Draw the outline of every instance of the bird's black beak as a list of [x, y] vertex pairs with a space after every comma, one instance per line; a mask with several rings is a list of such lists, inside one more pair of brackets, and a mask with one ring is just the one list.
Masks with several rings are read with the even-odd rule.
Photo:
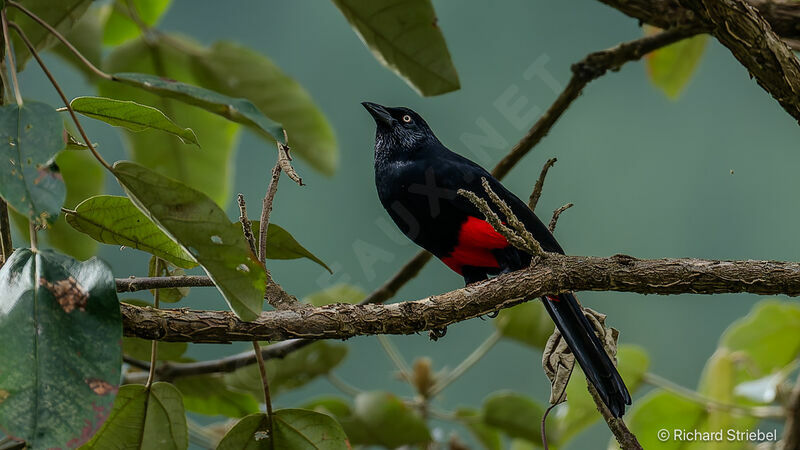
[[371, 114], [378, 125], [383, 125], [381, 124], [389, 125], [397, 121], [389, 113], [384, 106], [375, 103], [367, 102], [361, 102], [362, 106]]

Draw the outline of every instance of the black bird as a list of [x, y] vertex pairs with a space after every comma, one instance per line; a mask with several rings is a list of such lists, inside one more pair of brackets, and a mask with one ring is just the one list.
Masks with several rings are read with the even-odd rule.
[[[485, 280], [490, 276], [522, 269], [530, 264], [532, 256], [515, 248], [484, 219], [484, 215], [467, 199], [457, 194], [458, 189], [464, 189], [488, 199], [480, 180], [485, 177], [494, 191], [507, 203], [544, 250], [564, 254], [563, 250], [554, 237], [528, 206], [479, 165], [451, 151], [440, 142], [425, 121], [416, 112], [404, 107], [385, 107], [374, 103], [362, 102], [377, 124], [375, 147], [375, 180], [380, 201], [402, 232], [414, 242], [430, 252], [463, 277], [466, 284]], [[621, 417], [631, 401], [627, 388], [573, 294], [566, 293], [542, 298], [545, 307], [568, 344], [587, 377], [615, 417]], [[502, 220], [502, 213], [495, 210]]]

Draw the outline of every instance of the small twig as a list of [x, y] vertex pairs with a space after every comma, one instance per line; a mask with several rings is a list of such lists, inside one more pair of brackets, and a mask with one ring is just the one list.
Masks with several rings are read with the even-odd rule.
[[588, 389], [599, 411], [608, 425], [608, 427], [614, 435], [622, 450], [643, 450], [637, 438], [628, 428], [624, 421], [620, 418], [614, 417], [601, 398], [595, 387], [589, 382], [587, 382]]
[[256, 244], [255, 241], [250, 220], [248, 219], [245, 200], [244, 195], [240, 193], [237, 195], [237, 199], [240, 211], [240, 215], [239, 220], [242, 225], [244, 235], [250, 247], [253, 254], [257, 254]]
[[555, 408], [559, 404], [551, 404], [545, 411], [543, 414], [540, 425], [540, 432], [542, 440], [544, 450], [549, 450], [548, 439], [547, 441], [546, 424], [546, 420], [551, 410]]
[[528, 206], [534, 212], [540, 197], [542, 193], [543, 185], [547, 174], [550, 168], [557, 162], [557, 158], [550, 158], [544, 165], [541, 170], [539, 177], [536, 182], [533, 190], [529, 198]]
[[561, 214], [568, 209], [575, 205], [572, 203], [567, 203], [554, 211], [550, 222], [548, 228], [551, 233], [554, 232], [557, 222]]
[[358, 395], [363, 392], [363, 391], [355, 387], [333, 373], [329, 372], [326, 377], [331, 384], [342, 392], [350, 396], [354, 397]]
[[100, 77], [107, 80], [112, 80], [112, 76], [99, 69], [84, 56], [60, 33], [53, 27], [45, 21], [19, 3], [12, 0], [7, 0], [6, 4], [19, 10], [28, 16], [47, 30], [51, 34], [57, 38], [63, 44], [85, 65], [95, 74]]
[[524, 241], [529, 252], [535, 256], [544, 256], [545, 253], [538, 242], [526, 228], [524, 224], [519, 220], [508, 205], [492, 189], [487, 179], [482, 177], [482, 186], [494, 204], [498, 207], [505, 217], [508, 223]]
[[[289, 153], [290, 151], [290, 147], [279, 142], [277, 142], [278, 152], [278, 163], [286, 175], [300, 186], [304, 186], [301, 177], [297, 173], [291, 164], [292, 159]], [[285, 139], [288, 140], [284, 131]]]
[[502, 333], [498, 331], [494, 331], [469, 355], [457, 366], [438, 382], [430, 389], [430, 398], [443, 391], [446, 387], [459, 378], [469, 369], [489, 352], [502, 337]]
[[[151, 343], [151, 352], [148, 377], [145, 385], [146, 389], [149, 389], [155, 379], [156, 366], [157, 362], [158, 346], [157, 347], [158, 341], [154, 339]], [[156, 289], [153, 291], [154, 303], [154, 308], [159, 310], [160, 289]], [[162, 259], [156, 256], [154, 276], [161, 273], [162, 263]]]
[[14, 54], [11, 48], [10, 38], [10, 34], [8, 30], [9, 23], [7, 17], [6, 11], [4, 8], [0, 14], [0, 19], [2, 22], [2, 26], [3, 38], [5, 42], [6, 55], [10, 63], [10, 70], [12, 77], [12, 82], [17, 105], [22, 106], [23, 104], [22, 96], [21, 96], [17, 74], [15, 58]]
[[[267, 231], [271, 212], [281, 172], [281, 165], [276, 163], [271, 173], [271, 177], [262, 205], [262, 209], [259, 226], [259, 251], [258, 256], [262, 264], [266, 264]], [[271, 282], [271, 276], [268, 275], [269, 282]]]
[[2, 252], [0, 255], [0, 268], [10, 256], [13, 250], [13, 246], [11, 236], [8, 207], [4, 199], [0, 198], [0, 249]]
[[400, 378], [411, 383], [411, 376], [409, 375], [411, 371], [410, 367], [398, 350], [386, 335], [378, 335], [378, 341], [385, 352], [400, 373]]
[[797, 380], [789, 396], [788, 402], [786, 406], [786, 418], [782, 440], [779, 448], [786, 450], [792, 450], [800, 448], [800, 376], [799, 374]]
[[270, 394], [269, 385], [261, 349], [258, 341], [253, 340], [252, 343], [257, 360], [260, 372], [260, 374], [263, 386], [264, 396], [268, 419], [268, 433], [270, 441], [269, 442], [270, 449], [274, 449], [273, 419], [273, 414]]
[[107, 169], [113, 173], [113, 169], [102, 157], [96, 150], [79, 121], [66, 96], [52, 74], [44, 63], [33, 45], [20, 27], [14, 22], [7, 24], [17, 32], [35, 59], [58, 93], [68, 110], [78, 130], [89, 149], [97, 160]]
[[201, 276], [188, 275], [184, 276], [154, 277], [141, 277], [119, 278], [115, 279], [117, 292], [131, 292], [163, 288], [190, 287], [211, 287], [215, 286], [214, 282], [207, 276]]

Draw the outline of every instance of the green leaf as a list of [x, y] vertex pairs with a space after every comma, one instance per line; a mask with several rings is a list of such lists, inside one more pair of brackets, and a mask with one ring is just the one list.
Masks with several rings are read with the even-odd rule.
[[[45, 0], [25, 0], [22, 5], [53, 27], [62, 34], [67, 34], [86, 11], [92, 0], [61, 0], [57, 1]], [[23, 13], [15, 8], [8, 8], [9, 20], [18, 24], [30, 40], [37, 51], [41, 51], [58, 42], [57, 38], [51, 34], [47, 30]], [[17, 72], [21, 72], [31, 55], [27, 47], [16, 33], [11, 33], [17, 68]]]
[[[585, 376], [577, 364], [566, 390], [567, 396], [566, 411], [559, 411], [558, 430], [556, 434], [562, 443], [597, 421], [601, 419], [595, 403], [588, 391]], [[632, 395], [641, 385], [643, 377], [649, 366], [649, 358], [645, 350], [639, 346], [627, 345], [619, 345], [617, 353], [618, 364], [617, 368]]]
[[457, 73], [452, 61], [430, 0], [333, 0], [361, 39], [369, 48], [377, 60], [393, 71], [423, 96], [433, 96], [460, 89], [460, 84]]
[[553, 323], [540, 301], [529, 301], [508, 309], [502, 310], [494, 322], [494, 324], [504, 337], [508, 338], [538, 349], [543, 349], [554, 328]]
[[[272, 359], [265, 362], [271, 393], [274, 396], [286, 391], [295, 389], [305, 385], [320, 376], [327, 374], [341, 363], [347, 355], [348, 347], [340, 344], [333, 344], [326, 341], [320, 341], [302, 348], [279, 360]], [[225, 375], [225, 381], [230, 386], [258, 397], [263, 395], [259, 368], [255, 363]]]
[[[296, 241], [296, 239], [287, 231], [283, 228], [270, 222], [267, 229], [267, 245], [266, 255], [267, 259], [285, 260], [290, 259], [307, 258], [323, 267], [331, 273], [333, 272], [325, 263]], [[250, 221], [256, 244], [259, 242], [259, 221]], [[238, 222], [233, 225], [237, 232], [242, 233], [242, 225]]]
[[[178, 101], [169, 99], [120, 83], [104, 81], [99, 84], [99, 95], [150, 105], [164, 112], [177, 123], [194, 130], [203, 146], [201, 151], [183, 144], [172, 136], [151, 129], [136, 133], [125, 131], [124, 134], [133, 160], [166, 176], [174, 178], [204, 193], [223, 206], [229, 201], [231, 183], [234, 178], [231, 158], [240, 126], [221, 117]], [[116, 48], [106, 58], [105, 69], [110, 72], [127, 71], [158, 73], [171, 78], [195, 82], [190, 71], [190, 55], [158, 41], [150, 47], [140, 39]], [[186, 46], [193, 46], [186, 40], [172, 35], [171, 39]]]
[[113, 80], [145, 90], [167, 98], [173, 98], [187, 104], [196, 106], [235, 122], [245, 125], [262, 134], [285, 144], [282, 126], [266, 116], [250, 101], [246, 99], [229, 97], [207, 89], [166, 78], [142, 73], [114, 73]]
[[375, 441], [371, 434], [371, 431], [366, 428], [365, 424], [353, 415], [354, 413], [349, 403], [345, 400], [341, 398], [333, 396], [324, 396], [311, 400], [301, 407], [329, 415], [337, 420], [344, 430], [349, 439], [352, 444], [356, 445], [360, 443], [374, 443]]
[[0, 361], [4, 362], [0, 374], [0, 422], [5, 433], [27, 441], [29, 448], [73, 448], [85, 442], [105, 420], [111, 410], [120, 380], [122, 324], [114, 279], [110, 267], [95, 258], [82, 263], [49, 250], [34, 252], [28, 249], [17, 249], [0, 270], [0, 342]]
[[304, 301], [314, 306], [321, 306], [333, 303], [349, 303], [354, 304], [359, 302], [367, 295], [364, 291], [358, 287], [347, 284], [336, 284], [307, 296]]
[[208, 415], [221, 415], [229, 417], [242, 417], [259, 411], [259, 403], [252, 395], [232, 390], [225, 384], [222, 376], [216, 375], [196, 375], [176, 378], [174, 385], [179, 389], [182, 395], [185, 409], [192, 412]]
[[0, 195], [17, 211], [29, 219], [41, 223], [55, 221], [65, 199], [66, 191], [62, 177], [50, 164], [57, 153], [64, 148], [63, 133], [63, 122], [57, 111], [49, 105], [38, 102], [26, 102], [22, 107], [14, 104], [0, 107], [0, 173]]
[[[646, 65], [652, 83], [664, 92], [669, 99], [677, 99], [687, 85], [699, 63], [705, 49], [708, 35], [702, 34], [682, 40], [674, 44], [656, 50], [646, 55]], [[656, 28], [650, 27], [645, 28], [647, 34], [653, 34], [661, 31]]]
[[158, 109], [131, 101], [118, 100], [102, 97], [77, 97], [70, 102], [71, 107], [76, 111], [88, 117], [103, 121], [114, 126], [123, 127], [134, 132], [138, 132], [147, 129], [155, 129], [172, 134], [180, 138], [183, 143], [190, 143], [199, 146], [195, 133], [190, 128], [181, 128]]
[[[522, 438], [535, 443], [541, 442], [540, 424], [544, 410], [540, 405], [526, 397], [510, 391], [503, 391], [491, 395], [485, 399], [482, 411], [483, 422], [500, 430], [511, 437]], [[550, 438], [551, 433], [547, 432]]]
[[[631, 430], [636, 436], [643, 448], [672, 449], [685, 449], [688, 443], [683, 441], [671, 439], [673, 429], [690, 430], [696, 430], [706, 414], [702, 405], [669, 392], [659, 390], [655, 390], [643, 398], [638, 400], [626, 418], [628, 424]], [[668, 430], [667, 439], [663, 441], [658, 438], [660, 430]]]
[[482, 447], [488, 450], [502, 450], [502, 440], [499, 431], [495, 428], [488, 425], [483, 422], [479, 411], [471, 408], [458, 408], [455, 413], [456, 418], [463, 423], [476, 439], [481, 443]]
[[[297, 409], [282, 409], [275, 412], [273, 417], [274, 449], [311, 450], [321, 449], [330, 450], [350, 450], [348, 439], [341, 427], [335, 420], [327, 415], [312, 411]], [[271, 448], [267, 432], [268, 428], [268, 416], [263, 413], [257, 413], [243, 418], [227, 433], [218, 446], [217, 450], [248, 450], [267, 449]]]
[[156, 382], [148, 389], [142, 385], [125, 385], [120, 388], [110, 416], [103, 426], [83, 448], [94, 449], [121, 448], [179, 450], [188, 448], [188, 433], [186, 419], [180, 393], [173, 385], [163, 382]]
[[[162, 260], [162, 264], [157, 268], [156, 265], [159, 258], [155, 256], [151, 256], [148, 266], [148, 276], [157, 277], [184, 276], [186, 272], [180, 268], [171, 268], [168, 262]], [[190, 293], [190, 287], [175, 287], [173, 288], [163, 288], [159, 289], [159, 302], [175, 303], [179, 301]], [[150, 292], [155, 295], [156, 290], [151, 289]]]
[[191, 256], [178, 244], [163, 232], [126, 197], [101, 195], [87, 199], [78, 205], [74, 211], [65, 212], [66, 222], [76, 230], [89, 236], [99, 242], [136, 248], [162, 258], [180, 267], [191, 268], [197, 265]]
[[[133, 337], [123, 337], [122, 342], [123, 353], [136, 359], [146, 361], [150, 359], [152, 345], [152, 341]], [[182, 356], [188, 348], [188, 343], [184, 342], [169, 342], [159, 341], [157, 345], [158, 349], [157, 355], [157, 359], [161, 361], [171, 361], [182, 360]], [[143, 307], [150, 307], [153, 305], [146, 301], [135, 299], [126, 299], [122, 302]]]
[[308, 92], [297, 82], [285, 74], [267, 57], [243, 46], [229, 42], [219, 42], [191, 59], [193, 73], [201, 86], [232, 97], [240, 97], [249, 99], [265, 114], [282, 123], [288, 134], [293, 154], [308, 162], [310, 166], [326, 175], [332, 175], [337, 169], [339, 160], [338, 149], [333, 129], [322, 112], [314, 103]]
[[168, 178], [135, 163], [121, 161], [114, 164], [113, 171], [118, 180], [136, 206], [143, 211], [165, 232], [174, 238], [202, 266], [224, 297], [229, 306], [239, 318], [245, 321], [251, 321], [257, 318], [262, 309], [266, 280], [264, 267], [253, 254], [242, 233], [235, 230], [224, 212], [207, 196], [175, 180]]
[[430, 433], [423, 419], [414, 411], [404, 404], [402, 400], [393, 394], [386, 392], [366, 392], [356, 396], [355, 401], [354, 416], [362, 423], [370, 437], [369, 443], [357, 441], [351, 436], [351, 444], [356, 445], [379, 445], [389, 448], [394, 448], [406, 445], [423, 444], [430, 442], [431, 438]]
[[169, 7], [171, 0], [126, 0], [122, 2], [114, 2], [112, 10], [105, 24], [102, 39], [102, 43], [109, 46], [116, 46], [135, 38], [141, 35], [141, 28], [129, 18], [131, 13], [128, 8], [133, 8], [139, 19], [145, 24], [150, 27], [156, 26], [159, 20]]
[[[64, 180], [66, 191], [65, 208], [72, 208], [79, 202], [102, 191], [104, 186], [105, 172], [89, 152], [63, 151], [57, 155], [55, 161]], [[77, 231], [68, 225], [65, 219], [65, 215], [60, 215], [53, 224], [48, 225], [47, 230], [39, 235], [50, 245], [79, 260], [86, 260], [95, 254], [97, 247], [97, 242], [84, 234]], [[13, 210], [12, 218], [19, 231], [20, 236], [25, 242], [29, 242], [28, 219]]]

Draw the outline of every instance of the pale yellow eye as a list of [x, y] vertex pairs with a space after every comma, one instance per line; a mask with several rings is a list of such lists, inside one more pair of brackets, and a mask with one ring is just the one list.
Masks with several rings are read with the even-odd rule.
[[411, 123], [412, 119], [410, 115], [404, 115], [402, 119], [405, 123]]

